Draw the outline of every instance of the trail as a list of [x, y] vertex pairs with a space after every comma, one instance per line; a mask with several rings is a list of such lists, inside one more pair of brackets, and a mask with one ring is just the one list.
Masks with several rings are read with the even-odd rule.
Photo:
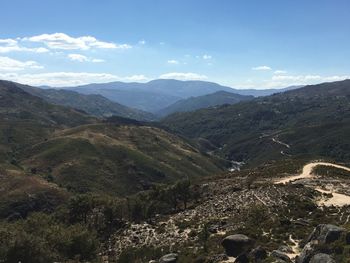
[[[298, 175], [286, 177], [275, 182], [275, 184], [284, 184], [293, 182], [297, 180], [304, 179], [312, 179], [317, 177], [313, 174], [313, 169], [317, 166], [321, 165], [324, 166], [328, 166], [333, 167], [344, 170], [350, 172], [350, 168], [345, 166], [340, 165], [326, 162], [313, 162], [306, 164], [303, 168], [302, 173]], [[322, 198], [322, 200], [318, 202], [319, 205], [332, 206], [332, 205], [337, 206], [341, 206], [350, 205], [350, 196], [334, 192], [333, 193], [333, 189], [331, 190], [326, 190], [316, 187], [314, 189], [319, 192], [323, 194], [329, 194], [332, 196], [328, 198]]]
[[286, 148], [290, 148], [290, 145], [286, 144], [287, 143], [282, 142], [279, 140], [275, 138], [272, 138], [272, 141], [278, 144], [285, 146]]
[[350, 172], [350, 168], [344, 166], [331, 163], [323, 162], [314, 162], [307, 164], [304, 166], [301, 174], [284, 178], [274, 183], [277, 184], [283, 184], [291, 182], [302, 179], [310, 179], [315, 177], [315, 176], [312, 172], [315, 167], [320, 165], [325, 166], [329, 166], [345, 170]]

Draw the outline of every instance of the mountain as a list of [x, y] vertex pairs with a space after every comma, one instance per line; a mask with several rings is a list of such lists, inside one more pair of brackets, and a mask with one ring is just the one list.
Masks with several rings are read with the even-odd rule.
[[32, 95], [22, 90], [18, 84], [6, 81], [0, 81], [0, 162], [11, 157], [15, 152], [27, 145], [44, 140], [53, 132], [57, 129], [61, 129], [94, 122], [95, 118], [74, 109], [50, 104], [38, 97]]
[[233, 93], [225, 91], [218, 91], [218, 92], [196, 97], [192, 97], [178, 101], [171, 105], [159, 111], [157, 115], [161, 116], [165, 116], [177, 112], [187, 112], [197, 110], [203, 108], [207, 108], [221, 105], [226, 104], [234, 104], [239, 102], [253, 99], [253, 96], [246, 96]]
[[225, 87], [215, 83], [200, 81], [185, 81], [158, 79], [160, 80], [155, 80], [145, 83], [130, 83], [116, 82], [101, 84], [92, 84], [69, 88], [67, 89], [86, 94], [99, 94], [109, 99], [127, 106], [130, 107], [135, 108], [154, 113], [174, 103], [179, 100], [188, 98], [192, 96], [200, 96], [222, 90], [229, 92], [233, 90], [229, 87]]
[[225, 162], [200, 152], [189, 143], [177, 136], [149, 124], [115, 116], [102, 121], [74, 109], [48, 103], [42, 99], [24, 91], [21, 85], [12, 82], [0, 81], [0, 168], [14, 170], [19, 173], [46, 179], [60, 189], [67, 189], [71, 192], [96, 192], [107, 193], [111, 195], [124, 195], [137, 192], [146, 188], [155, 183], [167, 183], [182, 179], [198, 177], [222, 171]]
[[246, 90], [242, 89], [235, 89], [225, 86], [220, 85], [216, 83], [203, 81], [182, 81], [170, 79], [158, 79], [145, 83], [132, 83], [116, 82], [97, 84], [91, 84], [74, 87], [67, 87], [67, 89], [79, 92], [85, 94], [99, 94], [111, 100], [127, 106], [149, 112], [155, 113], [182, 99], [186, 99], [192, 97], [202, 96], [220, 91], [224, 91], [241, 95], [264, 96], [297, 88], [297, 86], [290, 87], [283, 89], [270, 89], [264, 90], [250, 89]]
[[81, 110], [87, 113], [97, 117], [109, 117], [114, 115], [138, 120], [145, 120], [150, 121], [155, 119], [155, 116], [149, 113], [139, 110], [127, 107], [118, 103], [111, 101], [104, 97], [100, 95], [91, 94], [91, 95], [80, 94], [80, 93], [68, 90], [60, 89], [37, 88], [25, 85], [19, 85], [23, 90], [31, 94], [42, 98], [46, 101], [53, 104], [65, 106]]
[[184, 136], [194, 139], [208, 140], [212, 145], [216, 145], [218, 154], [235, 161], [243, 161], [251, 165], [260, 164], [272, 160], [302, 156], [309, 158], [331, 158], [342, 161], [349, 160], [350, 144], [349, 138], [350, 130], [350, 80], [306, 86], [302, 88], [252, 100], [233, 105], [226, 105], [221, 107], [199, 110], [195, 112], [174, 114], [167, 117], [162, 121], [163, 125]]

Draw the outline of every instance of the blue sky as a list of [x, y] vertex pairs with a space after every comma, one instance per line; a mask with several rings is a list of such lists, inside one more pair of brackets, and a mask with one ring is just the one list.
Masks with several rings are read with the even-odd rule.
[[158, 78], [197, 79], [212, 81], [238, 88], [275, 88], [298, 84], [308, 84], [350, 78], [350, 0], [292, 0], [222, 0], [218, 1], [210, 0], [137, 0], [120, 1], [64, 0], [56, 1], [22, 0], [2, 0], [1, 5], [0, 42], [0, 78], [12, 80], [33, 85], [69, 86], [94, 82], [123, 81], [146, 81]]

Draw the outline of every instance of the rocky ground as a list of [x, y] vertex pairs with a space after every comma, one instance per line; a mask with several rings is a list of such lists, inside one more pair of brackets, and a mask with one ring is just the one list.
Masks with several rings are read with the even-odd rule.
[[[293, 262], [303, 263], [312, 262], [333, 262], [332, 255], [328, 261], [323, 261], [328, 255], [319, 255], [311, 261], [310, 253], [315, 256], [316, 252], [305, 252], [305, 246], [312, 240], [305, 241], [312, 230], [321, 223], [331, 223], [346, 227], [350, 217], [350, 208], [347, 201], [341, 203], [342, 196], [333, 197], [332, 192], [346, 196], [350, 194], [348, 187], [350, 179], [340, 178], [307, 176], [282, 183], [277, 183], [282, 179], [269, 176], [259, 178], [252, 183], [247, 184], [247, 178], [245, 174], [237, 172], [228, 177], [201, 185], [202, 191], [202, 196], [199, 203], [193, 204], [191, 208], [171, 215], [160, 215], [149, 222], [129, 224], [110, 239], [107, 252], [104, 258], [106, 262], [117, 262], [123, 253], [131, 249], [147, 248], [151, 250], [158, 250], [163, 254], [174, 252], [178, 254], [176, 261], [158, 261], [162, 262], [205, 262]], [[237, 258], [240, 254], [227, 252], [227, 248], [221, 244], [229, 235], [243, 234], [254, 243], [246, 256], [250, 259]], [[265, 261], [254, 261], [257, 252], [260, 256], [263, 250], [266, 255]], [[151, 255], [136, 262], [146, 262], [159, 259]], [[301, 259], [305, 253], [309, 253], [307, 259]], [[192, 260], [188, 254], [193, 254]], [[342, 233], [347, 231], [342, 228]], [[254, 252], [254, 248], [259, 250]], [[186, 257], [181, 256], [186, 253]]]

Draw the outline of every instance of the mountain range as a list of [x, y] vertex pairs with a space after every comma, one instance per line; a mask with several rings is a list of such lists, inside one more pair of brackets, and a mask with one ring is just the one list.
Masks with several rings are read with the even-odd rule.
[[248, 90], [235, 89], [225, 86], [220, 85], [216, 83], [203, 81], [182, 81], [170, 79], [159, 79], [144, 83], [133, 83], [115, 82], [99, 84], [91, 84], [74, 87], [68, 87], [65, 89], [76, 91], [85, 94], [99, 94], [111, 100], [126, 106], [153, 113], [156, 113], [178, 101], [186, 98], [201, 96], [220, 91], [224, 91], [241, 95], [264, 96], [270, 95], [274, 93], [296, 88], [298, 86], [281, 89], [256, 90], [252, 89]]

